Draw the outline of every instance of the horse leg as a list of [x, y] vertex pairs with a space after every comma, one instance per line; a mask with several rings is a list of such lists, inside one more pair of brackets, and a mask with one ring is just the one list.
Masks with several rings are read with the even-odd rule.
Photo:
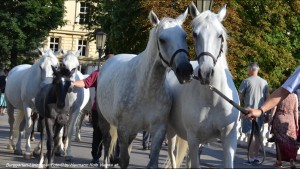
[[200, 167], [199, 162], [199, 148], [198, 148], [200, 143], [199, 142], [199, 141], [193, 133], [188, 133], [188, 138], [187, 136], [189, 150], [188, 153], [190, 159], [191, 167], [192, 168], [198, 168]]
[[[104, 168], [108, 168], [108, 159], [111, 154], [110, 154], [109, 150], [112, 139], [109, 130], [110, 132], [110, 125], [104, 118], [101, 113], [98, 113], [98, 121], [100, 131], [102, 134], [102, 138], [104, 149], [104, 155], [103, 162]], [[112, 157], [112, 162], [114, 166], [115, 163], [115, 157]], [[114, 156], [113, 154], [112, 156]]]
[[35, 112], [33, 112], [31, 117], [33, 122], [32, 129], [30, 137], [31, 141], [34, 141], [35, 140], [34, 131], [35, 124], [38, 116], [39, 115]]
[[67, 144], [66, 155], [65, 160], [68, 161], [72, 161], [72, 152], [71, 147], [72, 143], [72, 139], [74, 128], [76, 121], [77, 118], [79, 113], [79, 108], [75, 110], [71, 110], [70, 112], [68, 128], [68, 138], [66, 144]]
[[130, 158], [128, 150], [129, 144], [129, 138], [128, 131], [127, 131], [125, 126], [120, 125], [118, 128], [117, 133], [118, 131], [118, 135], [120, 150], [120, 159], [119, 164], [120, 168], [127, 168], [129, 164], [129, 160]]
[[60, 142], [59, 136], [63, 128], [62, 129], [63, 125], [61, 124], [57, 124], [59, 123], [55, 122], [54, 127], [54, 134], [53, 138], [54, 146], [52, 150], [51, 157], [53, 163], [54, 159], [55, 151], [58, 146], [59, 140]]
[[[44, 134], [45, 123], [45, 119], [40, 117], [39, 116], [40, 120], [39, 118], [40, 126], [40, 130], [41, 128], [40, 133], [40, 137], [41, 135], [39, 146], [41, 146], [36, 148], [39, 148], [40, 154], [40, 158], [38, 168], [43, 168], [44, 157], [43, 150], [43, 144], [44, 138], [45, 132]], [[36, 152], [35, 150], [34, 152]]]
[[64, 128], [62, 128], [59, 132], [58, 137], [57, 135], [58, 139], [58, 144], [54, 150], [55, 151], [55, 155], [58, 156], [64, 156], [65, 154], [65, 150], [64, 152], [65, 148], [65, 144], [64, 140], [65, 141], [63, 137], [64, 137], [65, 133]]
[[44, 131], [43, 131], [45, 127], [45, 124], [44, 117], [39, 117], [38, 122], [39, 129], [41, 138], [40, 142], [38, 144], [34, 149], [33, 154], [34, 157], [38, 157], [40, 154], [41, 149], [43, 145], [42, 144], [42, 136], [44, 139]]
[[75, 140], [73, 140], [79, 142], [81, 141], [81, 137], [80, 133], [82, 125], [82, 123], [85, 117], [85, 112], [86, 114], [85, 110], [84, 110], [80, 112], [77, 119], [76, 127]]
[[160, 126], [155, 126], [152, 128], [151, 129], [151, 133], [150, 133], [152, 138], [151, 143], [150, 160], [147, 166], [147, 168], [158, 168], [158, 163], [159, 153], [166, 133], [166, 126], [164, 125], [158, 125]]
[[22, 131], [24, 130], [26, 121], [25, 121], [24, 117], [23, 119], [19, 125], [19, 135], [18, 140], [16, 145], [16, 149], [15, 149], [14, 153], [18, 155], [22, 155], [23, 154], [21, 146], [22, 138]]
[[32, 122], [31, 115], [32, 109], [28, 106], [23, 106], [25, 107], [24, 116], [25, 114], [26, 123], [25, 134], [26, 140], [26, 144], [25, 149], [26, 147], [25, 156], [23, 156], [27, 159], [30, 159], [31, 157], [31, 153], [30, 148], [31, 150], [30, 139], [30, 134], [32, 130]]
[[49, 118], [45, 118], [45, 123], [47, 135], [47, 167], [45, 168], [50, 168], [52, 163], [52, 147], [54, 147], [53, 138], [53, 129], [54, 123], [53, 119]]
[[11, 150], [15, 149], [15, 146], [13, 140], [14, 140], [13, 131], [14, 133], [13, 128], [15, 120], [14, 113], [14, 108], [7, 100], [7, 106], [8, 122], [10, 127], [9, 142], [7, 146], [7, 148]]
[[237, 141], [237, 135], [236, 124], [231, 124], [221, 130], [221, 138], [223, 147], [224, 159], [224, 168], [233, 168], [234, 157], [235, 151], [236, 153]]
[[[168, 154], [170, 159], [171, 165], [172, 168], [176, 168], [176, 160], [174, 154], [175, 149], [176, 145], [176, 135], [174, 131], [170, 128], [168, 128], [167, 132], [168, 148]], [[169, 169], [169, 166], [168, 167]]]

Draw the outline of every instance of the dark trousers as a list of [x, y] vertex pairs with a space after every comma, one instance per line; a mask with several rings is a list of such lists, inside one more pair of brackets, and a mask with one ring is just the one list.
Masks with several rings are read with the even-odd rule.
[[99, 127], [98, 113], [97, 110], [92, 110], [92, 118], [93, 132], [92, 149], [91, 153], [94, 160], [95, 159], [99, 159], [101, 157], [102, 149], [102, 139], [103, 137], [101, 131]]

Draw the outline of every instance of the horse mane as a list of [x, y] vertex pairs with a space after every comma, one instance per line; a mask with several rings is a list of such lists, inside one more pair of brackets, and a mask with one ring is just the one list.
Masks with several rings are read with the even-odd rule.
[[[157, 41], [157, 36], [156, 36], [158, 32], [164, 24], [166, 22], [170, 21], [174, 21], [175, 19], [167, 17], [165, 17], [161, 19], [158, 25], [157, 25], [151, 29], [149, 34], [149, 38], [146, 49], [144, 50], [147, 51], [153, 51], [153, 47], [156, 46], [157, 46], [157, 42], [154, 41]], [[143, 52], [138, 55], [141, 55], [143, 53], [145, 52]]]
[[227, 39], [228, 37], [226, 28], [223, 25], [218, 19], [216, 14], [208, 10], [203, 12], [202, 13], [194, 18], [192, 22], [192, 27], [194, 28], [204, 23], [205, 24], [209, 27], [214, 27], [218, 29], [218, 31], [222, 33], [224, 40], [223, 44], [223, 48], [222, 57], [224, 57], [224, 62], [226, 67], [228, 68], [228, 64], [226, 59], [227, 49]]

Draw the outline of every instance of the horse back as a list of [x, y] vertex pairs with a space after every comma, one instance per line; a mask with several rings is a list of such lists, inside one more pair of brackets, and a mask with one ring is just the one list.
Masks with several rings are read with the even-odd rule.
[[26, 73], [30, 69], [31, 65], [25, 64], [23, 65], [19, 65], [10, 70], [7, 77], [5, 94], [7, 101], [12, 104], [15, 108], [23, 110], [23, 102], [21, 98], [21, 89], [23, 84], [24, 86], [23, 79]]

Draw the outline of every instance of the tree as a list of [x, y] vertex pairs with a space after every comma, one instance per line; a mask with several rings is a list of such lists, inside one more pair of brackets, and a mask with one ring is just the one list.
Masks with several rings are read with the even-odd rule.
[[[187, 8], [190, 2], [187, 0], [180, 1], [178, 0], [146, 0], [141, 1], [135, 0], [129, 0], [125, 1], [121, 0], [86, 0], [91, 4], [89, 16], [91, 21], [86, 25], [86, 29], [91, 30], [96, 30], [95, 32], [100, 29], [108, 34], [107, 45], [107, 49], [109, 53], [133, 53], [137, 54], [143, 51], [146, 47], [150, 30], [152, 26], [149, 21], [148, 16], [151, 9], [157, 14], [159, 18], [168, 17], [176, 17], [180, 14], [184, 12]], [[189, 29], [190, 21], [187, 21], [183, 24]], [[89, 36], [92, 40], [94, 37], [94, 32]]]
[[[258, 62], [261, 68], [260, 75], [268, 81], [269, 85], [273, 88], [278, 87], [281, 83], [282, 78], [291, 74], [299, 64], [300, 40], [300, 1], [296, 0], [257, 0], [253, 1], [245, 0], [215, 0], [212, 11], [217, 13], [223, 5], [227, 4], [227, 13], [225, 21], [223, 23], [228, 32], [228, 51], [227, 58], [230, 70], [234, 77], [236, 86], [239, 86], [242, 80], [247, 77], [247, 65], [251, 62]], [[145, 49], [149, 34], [149, 30], [152, 28], [147, 17], [151, 9], [161, 18], [166, 16], [175, 17], [184, 12], [191, 1], [183, 0], [130, 0], [126, 1], [120, 0], [87, 0], [97, 5], [92, 5], [90, 13], [91, 19], [86, 28], [90, 30], [94, 30], [101, 29], [108, 34], [107, 48], [110, 53], [139, 53]], [[194, 49], [192, 40], [191, 21], [190, 15], [183, 25], [188, 35], [188, 43], [191, 59], [195, 58]], [[93, 33], [90, 37], [93, 38]]]
[[[22, 58], [20, 56], [25, 54], [39, 47], [41, 42], [43, 42], [51, 30], [55, 29], [59, 26], [62, 26], [64, 23], [63, 19], [64, 11], [64, 0], [15, 0], [11, 1], [1, 1], [0, 4], [1, 8], [0, 9], [0, 56], [1, 62], [10, 62], [10, 68], [22, 62]], [[25, 57], [28, 61], [28, 55], [27, 58]]]
[[250, 1], [246, 0], [229, 0], [224, 1], [217, 1], [214, 6], [214, 9], [218, 9], [226, 3], [228, 4], [227, 9], [227, 19], [223, 22], [228, 31], [230, 38], [229, 37], [228, 63], [235, 79], [237, 87], [241, 81], [247, 77], [247, 73], [246, 68], [249, 63], [254, 61], [259, 63], [261, 70], [260, 72], [262, 77], [266, 79], [272, 88], [276, 88], [281, 84], [281, 80], [286, 76], [289, 76], [299, 64], [299, 50], [300, 16], [299, 14], [300, 2], [296, 0], [281, 1], [265, 0]]

